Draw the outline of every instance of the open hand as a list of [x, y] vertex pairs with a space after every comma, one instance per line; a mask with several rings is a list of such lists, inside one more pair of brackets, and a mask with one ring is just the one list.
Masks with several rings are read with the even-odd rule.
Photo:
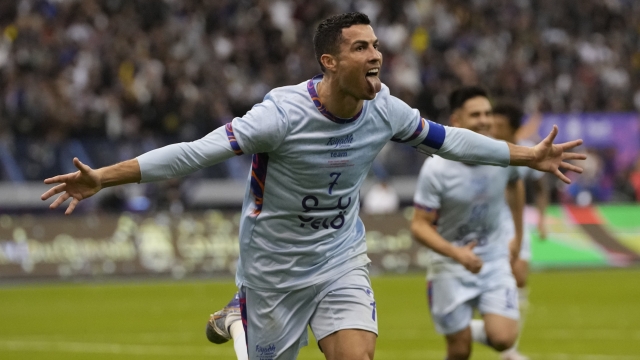
[[581, 139], [559, 144], [552, 144], [558, 132], [558, 128], [555, 124], [552, 130], [546, 138], [533, 147], [534, 159], [526, 165], [530, 167], [541, 171], [553, 173], [565, 183], [569, 184], [572, 182], [559, 170], [562, 169], [582, 173], [582, 168], [566, 162], [566, 160], [586, 160], [586, 154], [566, 152], [582, 144]]
[[56, 208], [68, 199], [72, 198], [70, 203], [65, 212], [66, 215], [71, 214], [80, 201], [93, 195], [102, 189], [100, 178], [99, 174], [94, 170], [81, 162], [77, 157], [72, 160], [78, 171], [64, 175], [60, 175], [43, 180], [45, 184], [60, 184], [53, 187], [41, 195], [41, 199], [45, 200], [56, 194], [63, 192], [49, 207], [52, 209]]

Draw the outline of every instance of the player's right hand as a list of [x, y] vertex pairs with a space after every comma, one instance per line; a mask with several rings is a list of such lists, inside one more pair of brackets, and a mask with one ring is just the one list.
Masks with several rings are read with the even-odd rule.
[[459, 247], [457, 253], [456, 260], [461, 264], [469, 271], [475, 274], [479, 273], [483, 265], [482, 261], [473, 251], [477, 244], [478, 243], [474, 241], [462, 247]]
[[73, 159], [74, 164], [78, 169], [78, 171], [64, 175], [60, 175], [45, 179], [44, 184], [60, 184], [53, 187], [43, 194], [40, 199], [45, 200], [56, 194], [63, 192], [48, 208], [55, 209], [65, 201], [70, 198], [72, 199], [65, 212], [66, 215], [71, 214], [80, 201], [89, 197], [100, 191], [102, 187], [99, 175], [97, 171], [82, 163], [77, 157]]

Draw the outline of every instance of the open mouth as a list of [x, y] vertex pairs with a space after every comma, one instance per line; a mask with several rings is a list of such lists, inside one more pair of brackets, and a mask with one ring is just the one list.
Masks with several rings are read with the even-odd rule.
[[367, 77], [372, 76], [378, 76], [379, 72], [379, 68], [375, 68], [368, 70], [365, 76]]
[[378, 66], [377, 68], [373, 68], [368, 70], [365, 75], [365, 78], [368, 85], [370, 94], [368, 95], [375, 94], [372, 96], [376, 96], [374, 95], [381, 90], [381, 84], [382, 86], [380, 79], [378, 75], [379, 75], [380, 68]]

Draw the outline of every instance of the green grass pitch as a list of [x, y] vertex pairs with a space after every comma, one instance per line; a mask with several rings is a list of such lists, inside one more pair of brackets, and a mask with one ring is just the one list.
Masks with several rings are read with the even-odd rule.
[[[189, 281], [96, 283], [23, 285], [6, 285], [0, 288], [0, 360], [27, 359], [136, 359], [234, 359], [232, 344], [216, 345], [208, 343], [204, 335], [204, 327], [209, 314], [225, 305], [234, 292], [234, 286], [230, 281]], [[535, 360], [625, 360], [640, 359], [640, 269], [553, 271], [533, 273], [530, 280], [532, 304], [521, 341], [521, 350]], [[380, 336], [377, 344], [376, 359], [444, 359], [444, 341], [435, 332], [429, 318], [425, 296], [424, 277], [420, 274], [402, 276], [386, 276], [373, 279], [378, 311]], [[299, 359], [324, 359], [311, 338], [310, 345], [303, 350]], [[497, 359], [497, 355], [479, 345], [474, 345], [473, 359]]]

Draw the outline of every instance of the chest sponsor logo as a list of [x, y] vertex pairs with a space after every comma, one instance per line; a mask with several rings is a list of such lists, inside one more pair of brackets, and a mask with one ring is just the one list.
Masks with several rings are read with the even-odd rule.
[[[345, 223], [345, 215], [347, 215], [347, 211], [351, 204], [351, 197], [349, 197], [345, 200], [342, 196], [338, 199], [335, 205], [327, 206], [322, 206], [316, 196], [309, 195], [304, 198], [301, 203], [305, 216], [299, 215], [297, 216], [300, 221], [300, 227], [305, 227], [305, 225], [309, 225], [312, 229], [317, 230], [322, 228], [327, 229], [331, 228], [337, 230], [343, 227]], [[317, 216], [312, 212], [321, 211], [330, 211], [332, 210], [338, 210], [337, 214], [332, 214], [328, 216], [324, 215]]]
[[327, 145], [332, 147], [336, 149], [340, 149], [349, 148], [351, 145], [354, 139], [352, 134], [350, 134], [345, 136], [339, 137], [331, 137], [326, 144]]

